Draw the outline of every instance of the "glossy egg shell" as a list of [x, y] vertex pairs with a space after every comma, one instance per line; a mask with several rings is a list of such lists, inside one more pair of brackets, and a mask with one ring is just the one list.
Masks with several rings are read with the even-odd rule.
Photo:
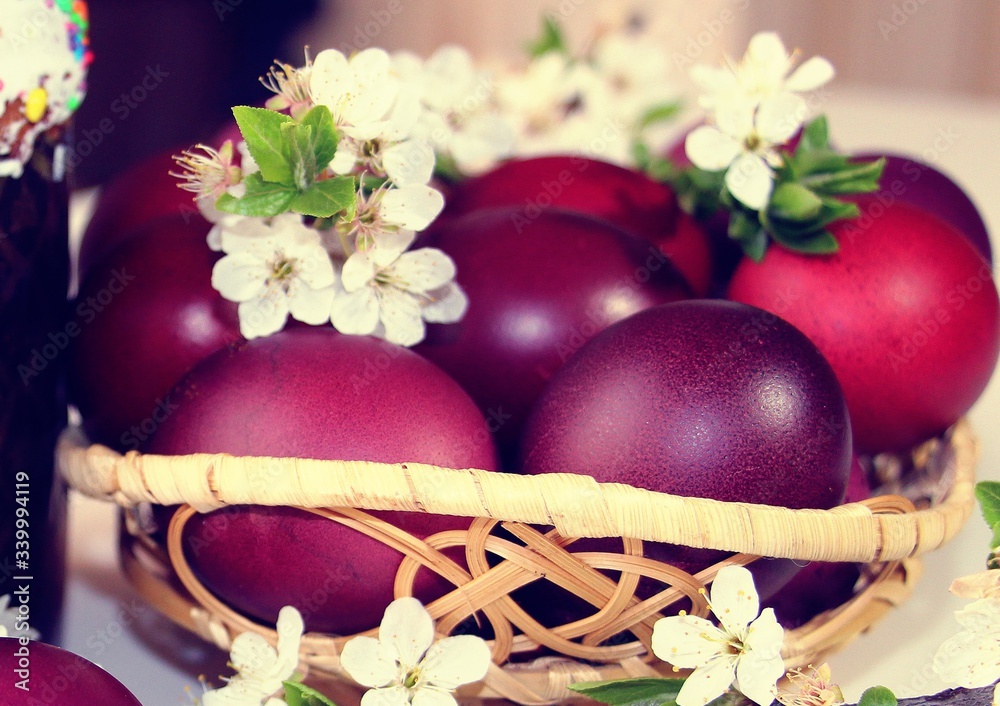
[[837, 222], [829, 228], [839, 243], [839, 252], [824, 256], [803, 255], [772, 246], [759, 264], [745, 259], [734, 274], [728, 297], [772, 311], [800, 329], [817, 345], [835, 369], [848, 401], [858, 452], [902, 451], [943, 431], [965, 413], [981, 394], [992, 374], [1000, 351], [1000, 305], [990, 266], [962, 234], [932, 214], [900, 201], [888, 205], [872, 196], [856, 198], [863, 212], [858, 219]]
[[[142, 706], [138, 700], [116, 679], [99, 666], [72, 652], [45, 643], [30, 641], [25, 645], [16, 637], [2, 637], [0, 641], [0, 669], [4, 675], [0, 682], [0, 703], [12, 706], [20, 704], [47, 704], [53, 706]], [[26, 689], [18, 688], [21, 683]]]
[[470, 305], [463, 319], [455, 324], [429, 326], [426, 341], [414, 349], [437, 364], [463, 385], [491, 422], [499, 442], [506, 448], [514, 443], [534, 401], [553, 374], [591, 337], [608, 325], [646, 307], [690, 296], [686, 283], [657, 248], [606, 223], [580, 214], [552, 210], [540, 213], [530, 224], [519, 228], [517, 208], [478, 211], [436, 226], [428, 234], [426, 243], [444, 250], [457, 264], [457, 280], [468, 294]]
[[207, 223], [187, 223], [181, 216], [156, 220], [138, 231], [91, 268], [71, 309], [71, 320], [79, 330], [73, 341], [70, 365], [72, 399], [83, 415], [85, 428], [92, 439], [123, 450], [136, 449], [152, 431], [170, 407], [168, 392], [195, 363], [226, 345], [241, 340], [235, 303], [225, 300], [211, 285], [212, 267], [220, 256], [206, 246]]
[[[753, 307], [713, 300], [670, 303], [643, 311], [605, 330], [584, 347], [551, 381], [529, 420], [521, 447], [524, 473], [582, 472], [601, 482], [616, 483], [679, 495], [800, 508], [830, 508], [844, 497], [851, 459], [851, 438], [845, 403], [833, 372], [814, 346], [789, 324]], [[723, 558], [725, 554], [647, 542], [647, 555], [695, 572]], [[765, 561], [756, 563], [760, 593], [771, 594], [796, 571], [789, 562]]]
[[[180, 454], [198, 452], [388, 462], [420, 462], [457, 468], [496, 468], [495, 451], [481, 414], [460, 387], [435, 366], [410, 351], [374, 338], [338, 335], [330, 328], [297, 328], [218, 353], [199, 364], [177, 389], [178, 409], [161, 425], [146, 450], [153, 453]], [[249, 616], [273, 623], [282, 605], [295, 605], [303, 612], [308, 630], [347, 634], [377, 626], [393, 594], [393, 579], [403, 556], [397, 551], [342, 524], [293, 508], [235, 507], [198, 517], [184, 530], [185, 553], [200, 579], [215, 595]], [[442, 530], [468, 527], [469, 519], [404, 512], [372, 512], [421, 538]], [[427, 603], [452, 587], [426, 570], [420, 570], [415, 594]]]
[[580, 156], [546, 156], [509, 161], [483, 175], [464, 181], [449, 194], [442, 217], [446, 219], [479, 210], [508, 206], [520, 208], [526, 220], [534, 219], [540, 213], [551, 208], [565, 209], [603, 219], [656, 245], [686, 278], [696, 294], [702, 296], [709, 290], [712, 264], [708, 236], [698, 224], [678, 207], [675, 195], [669, 186], [654, 180], [642, 173], [613, 164]]

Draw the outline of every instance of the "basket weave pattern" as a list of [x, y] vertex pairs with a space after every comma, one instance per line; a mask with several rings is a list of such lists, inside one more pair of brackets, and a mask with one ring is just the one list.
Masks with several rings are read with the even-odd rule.
[[[195, 514], [232, 505], [282, 505], [298, 507], [352, 527], [400, 551], [405, 557], [396, 577], [395, 595], [410, 595], [418, 569], [436, 571], [456, 588], [428, 606], [440, 633], [448, 634], [473, 615], [491, 627], [494, 666], [484, 681], [459, 693], [466, 697], [501, 697], [525, 704], [550, 704], [571, 696], [565, 687], [574, 681], [672, 674], [672, 668], [651, 655], [650, 642], [654, 621], [681, 608], [707, 616], [707, 605], [700, 591], [725, 564], [747, 564], [759, 556], [866, 563], [862, 589], [848, 602], [787, 633], [784, 654], [788, 668], [808, 664], [843, 645], [908, 596], [920, 571], [916, 557], [949, 541], [972, 513], [976, 442], [966, 422], [960, 422], [937, 447], [951, 488], [943, 500], [919, 509], [900, 496], [885, 496], [828, 510], [800, 510], [672, 496], [570, 474], [521, 476], [470, 469], [456, 470], [423, 465], [197, 455], [173, 457], [120, 454], [70, 435], [62, 440], [59, 465], [72, 486], [89, 495], [113, 500], [129, 510], [122, 540], [124, 569], [139, 592], [171, 618], [226, 650], [237, 633], [253, 630], [274, 640], [275, 634], [228, 607], [201, 585], [185, 558], [181, 542], [185, 523]], [[595, 606], [593, 615], [552, 628], [542, 626], [509, 595], [520, 586], [540, 579], [552, 582]], [[364, 510], [422, 511], [475, 518], [468, 530], [452, 530], [419, 540]], [[733, 557], [693, 575], [642, 556], [643, 540], [733, 552]], [[314, 670], [343, 677], [338, 656], [347, 637], [307, 634], [303, 641], [303, 662]], [[173, 516], [164, 548], [143, 532], [135, 508], [145, 503], [186, 506]], [[573, 551], [576, 537], [621, 537], [621, 552]], [[640, 578], [654, 579], [663, 590], [643, 600], [635, 594]], [[455, 546], [465, 549], [465, 565], [457, 564], [444, 550]], [[555, 527], [544, 533], [534, 526]]]

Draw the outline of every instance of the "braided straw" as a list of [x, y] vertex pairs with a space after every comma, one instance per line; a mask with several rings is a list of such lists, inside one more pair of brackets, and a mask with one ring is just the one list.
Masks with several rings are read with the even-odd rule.
[[[520, 476], [476, 470], [454, 470], [416, 464], [391, 464], [199, 455], [171, 457], [118, 454], [102, 446], [88, 446], [79, 434], [66, 434], [60, 444], [60, 467], [72, 486], [89, 495], [113, 500], [127, 509], [121, 538], [123, 567], [135, 590], [167, 617], [224, 650], [240, 632], [254, 631], [274, 643], [275, 631], [235, 611], [202, 585], [186, 558], [182, 542], [185, 524], [198, 513], [232, 504], [290, 505], [348, 526], [398, 550], [404, 557], [396, 575], [394, 595], [412, 595], [418, 570], [432, 570], [456, 588], [427, 606], [441, 635], [449, 634], [473, 615], [490, 625], [493, 666], [483, 681], [459, 690], [461, 702], [502, 698], [527, 706], [540, 706], [574, 698], [568, 686], [575, 682], [643, 676], [676, 676], [671, 666], [654, 658], [650, 645], [655, 620], [682, 607], [695, 615], [708, 615], [703, 590], [722, 566], [751, 563], [760, 555], [806, 560], [865, 562], [861, 587], [849, 601], [786, 633], [783, 654], [788, 669], [807, 665], [844, 646], [910, 595], [920, 572], [916, 556], [951, 539], [971, 513], [977, 445], [968, 423], [960, 422], [939, 442], [929, 442], [917, 455], [938, 456], [949, 489], [942, 501], [920, 510], [901, 496], [880, 496], [827, 511], [798, 510], [670, 496], [574, 475]], [[571, 623], [545, 628], [510, 596], [518, 587], [546, 579], [594, 605], [595, 613]], [[341, 668], [339, 654], [349, 637], [312, 633], [303, 636], [301, 662], [342, 704], [357, 703], [361, 693]], [[736, 554], [694, 575], [643, 556], [643, 539], [728, 551]], [[370, 514], [365, 509], [430, 512], [475, 517], [467, 530], [448, 530], [421, 540]], [[141, 503], [186, 505], [173, 514], [164, 547], [145, 532], [135, 507]], [[573, 551], [574, 537], [613, 536], [621, 538], [621, 551]], [[658, 593], [640, 598], [636, 590], [642, 577], [662, 585]], [[465, 563], [454, 561], [446, 550], [465, 549]], [[530, 525], [555, 526], [545, 535]]]
[[413, 511], [554, 526], [562, 537], [624, 537], [763, 556], [823, 561], [877, 562], [904, 559], [938, 548], [954, 536], [971, 514], [974, 504], [974, 470], [978, 447], [970, 426], [964, 420], [951, 429], [949, 443], [954, 453], [954, 479], [946, 499], [932, 507], [902, 514], [883, 514], [870, 504], [852, 503], [829, 510], [804, 510], [676, 496], [634, 488], [623, 484], [597, 483], [592, 477], [573, 474], [515, 475], [472, 469], [459, 470], [414, 463], [394, 464], [201, 454], [183, 456], [121, 455], [101, 445], [87, 446], [79, 434], [64, 434], [59, 451], [62, 471], [71, 486], [89, 496], [112, 499], [126, 508], [145, 502], [163, 505], [189, 504], [201, 513], [229, 505], [249, 505]]

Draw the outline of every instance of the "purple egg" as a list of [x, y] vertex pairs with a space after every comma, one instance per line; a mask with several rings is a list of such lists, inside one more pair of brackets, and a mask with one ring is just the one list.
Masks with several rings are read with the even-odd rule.
[[[538, 402], [525, 429], [521, 452], [524, 473], [566, 472], [588, 474], [600, 482], [614, 482], [677, 495], [801, 508], [830, 508], [844, 498], [852, 458], [850, 427], [844, 398], [831, 367], [803, 334], [777, 317], [752, 307], [714, 299], [673, 303], [648, 309], [610, 327], [591, 341], [553, 378]], [[647, 554], [694, 572], [721, 558], [723, 554], [647, 542]], [[788, 562], [763, 561], [755, 565], [769, 577], [757, 576], [762, 595], [772, 593], [795, 572]]]
[[921, 208], [935, 215], [955, 227], [969, 239], [984, 258], [992, 264], [992, 253], [989, 235], [984, 220], [968, 194], [950, 177], [936, 168], [910, 156], [888, 153], [864, 152], [854, 157], [859, 160], [871, 160], [884, 157], [886, 162], [877, 196], [884, 201], [901, 201]]
[[[460, 387], [433, 364], [408, 350], [374, 338], [338, 335], [332, 328], [295, 328], [212, 355], [194, 368], [171, 396], [177, 405], [144, 450], [152, 453], [179, 454], [199, 452], [385, 462], [419, 462], [458, 468], [496, 469], [495, 450], [481, 414]], [[308, 630], [347, 634], [377, 626], [393, 594], [393, 580], [403, 554], [344, 525], [297, 509], [232, 507], [194, 518], [184, 531], [186, 558], [208, 589], [238, 611], [273, 624], [282, 605], [294, 605], [302, 611]], [[468, 528], [470, 519], [418, 513], [376, 511], [376, 515], [420, 538], [443, 530]], [[424, 569], [418, 575], [415, 595], [426, 603], [448, 591], [452, 586]]]
[[690, 296], [688, 285], [658, 248], [609, 224], [583, 215], [549, 208], [527, 219], [521, 209], [481, 210], [432, 228], [425, 243], [442, 249], [457, 263], [457, 278], [471, 301], [465, 317], [458, 323], [430, 327], [426, 341], [414, 350], [436, 363], [463, 385], [485, 414], [503, 448], [512, 447], [531, 408], [547, 381], [587, 340], [612, 323], [648, 307]]
[[72, 652], [44, 643], [33, 641], [22, 642], [18, 637], [0, 638], [0, 671], [4, 675], [0, 680], [0, 704], [9, 705], [46, 704], [52, 706], [142, 706], [138, 700], [117, 680], [100, 667]]

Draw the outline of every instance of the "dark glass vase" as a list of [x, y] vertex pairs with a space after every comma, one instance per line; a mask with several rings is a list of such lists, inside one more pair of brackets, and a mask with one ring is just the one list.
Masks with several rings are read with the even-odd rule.
[[68, 276], [68, 192], [62, 170], [58, 135], [41, 135], [20, 178], [0, 178], [0, 601], [9, 596], [7, 624], [13, 635], [26, 634], [28, 626], [47, 642], [56, 642], [63, 591], [66, 506], [65, 487], [54, 474], [54, 453], [57, 436], [66, 424], [64, 371], [66, 351], [70, 338], [65, 317]]

